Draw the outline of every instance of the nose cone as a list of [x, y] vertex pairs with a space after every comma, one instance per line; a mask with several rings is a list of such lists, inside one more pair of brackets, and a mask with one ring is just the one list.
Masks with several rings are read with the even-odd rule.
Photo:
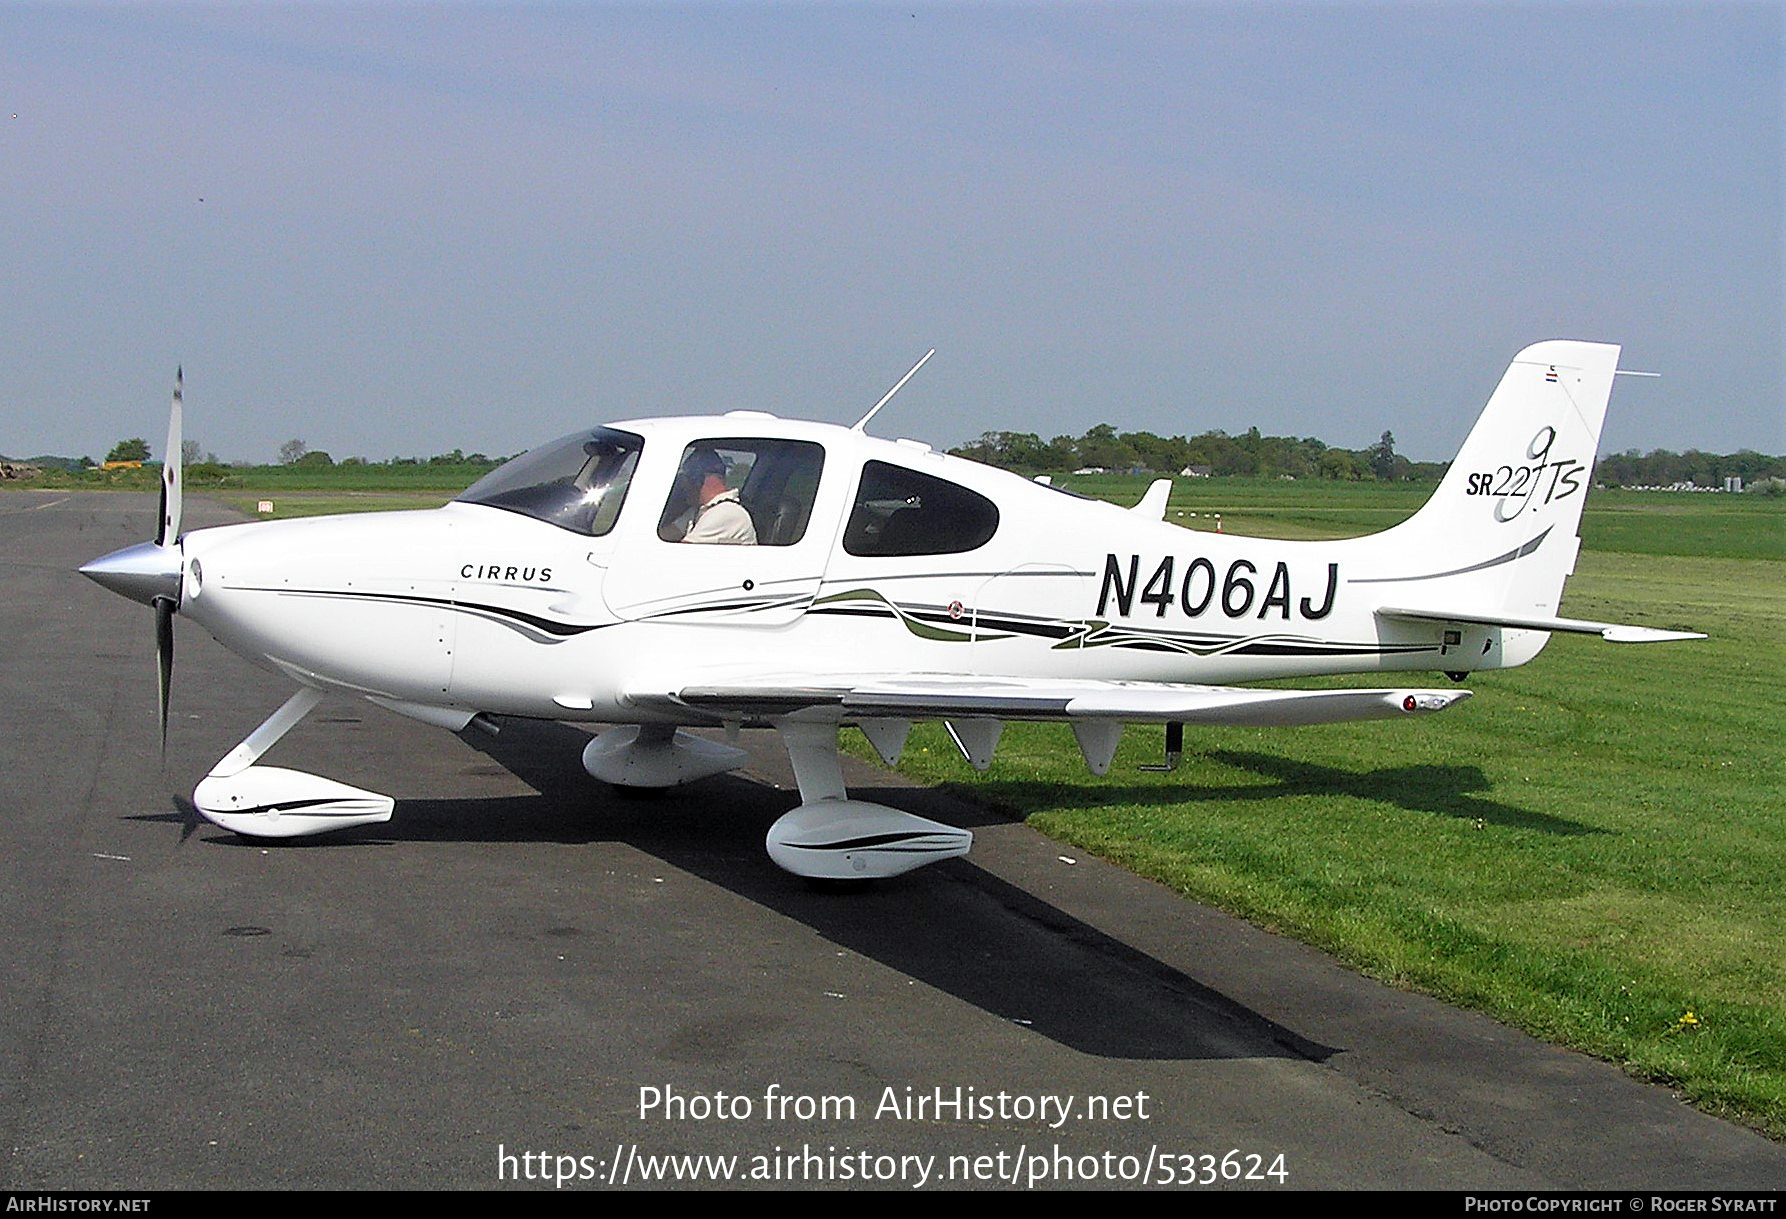
[[178, 604], [181, 594], [183, 555], [179, 548], [149, 543], [141, 543], [112, 553], [83, 565], [79, 571], [104, 587], [120, 595], [150, 606], [160, 597]]

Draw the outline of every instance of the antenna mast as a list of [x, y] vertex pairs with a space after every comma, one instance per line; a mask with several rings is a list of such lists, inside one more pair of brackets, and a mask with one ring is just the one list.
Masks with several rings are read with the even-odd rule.
[[932, 348], [877, 402], [873, 408], [854, 425], [851, 430], [865, 433], [866, 426], [875, 415], [934, 354], [936, 349]]

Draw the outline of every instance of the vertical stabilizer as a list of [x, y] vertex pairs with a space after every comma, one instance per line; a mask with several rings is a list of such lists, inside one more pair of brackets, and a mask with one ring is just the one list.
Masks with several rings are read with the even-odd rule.
[[1365, 583], [1377, 585], [1385, 603], [1442, 605], [1510, 616], [1557, 616], [1564, 582], [1572, 571], [1579, 543], [1578, 530], [1620, 350], [1616, 345], [1559, 340], [1533, 344], [1515, 357], [1431, 500], [1410, 520], [1378, 537], [1385, 571]]

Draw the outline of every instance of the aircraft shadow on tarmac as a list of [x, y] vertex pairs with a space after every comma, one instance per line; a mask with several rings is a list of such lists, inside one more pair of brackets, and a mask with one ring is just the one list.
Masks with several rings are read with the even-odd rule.
[[945, 785], [945, 789], [998, 806], [1060, 809], [1125, 805], [1192, 805], [1316, 794], [1349, 796], [1423, 813], [1568, 837], [1605, 833], [1604, 829], [1577, 821], [1517, 807], [1479, 795], [1493, 786], [1479, 766], [1427, 765], [1389, 767], [1360, 772], [1260, 753], [1219, 749], [1200, 755], [1221, 764], [1277, 781], [1268, 787], [1257, 784], [1164, 786], [1154, 785], [1064, 787], [1015, 781], [979, 780], [970, 785]]
[[[281, 843], [285, 850], [362, 849], [399, 842], [621, 842], [815, 930], [829, 941], [1086, 1055], [1141, 1060], [1284, 1058], [1323, 1061], [1335, 1052], [1267, 1019], [1233, 999], [963, 858], [847, 893], [817, 891], [771, 865], [763, 853], [764, 834], [794, 793], [728, 774], [672, 790], [653, 800], [622, 799], [589, 778], [577, 760], [588, 734], [564, 724], [504, 719], [498, 737], [468, 731], [463, 739], [536, 789], [539, 795], [457, 800], [400, 800], [391, 822]], [[1011, 820], [922, 788], [861, 788], [851, 793], [959, 824], [1009, 824]], [[171, 811], [137, 818], [179, 823], [184, 841], [205, 825], [188, 799]], [[268, 842], [220, 834], [200, 841], [265, 850]]]

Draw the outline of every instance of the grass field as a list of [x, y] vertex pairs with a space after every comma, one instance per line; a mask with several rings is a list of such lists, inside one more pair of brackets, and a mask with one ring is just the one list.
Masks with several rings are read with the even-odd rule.
[[[455, 492], [441, 490], [394, 491], [315, 490], [292, 490], [279, 488], [265, 488], [251, 491], [232, 491], [217, 493], [213, 497], [248, 515], [264, 519], [277, 519], [367, 511], [390, 511], [439, 507], [453, 498]], [[261, 512], [259, 506], [263, 502], [271, 503], [271, 511]]]
[[[1184, 892], [1320, 946], [1377, 977], [1487, 1011], [1534, 1034], [1622, 1063], [1639, 1076], [1669, 1083], [1695, 1103], [1786, 1139], [1786, 924], [1779, 890], [1786, 866], [1786, 648], [1785, 505], [1755, 497], [1597, 493], [1589, 500], [1583, 552], [1562, 612], [1659, 626], [1689, 625], [1712, 636], [1703, 642], [1635, 647], [1560, 636], [1529, 667], [1471, 676], [1472, 702], [1419, 725], [1362, 724], [1300, 729], [1191, 731], [1180, 771], [1162, 776], [1137, 769], [1162, 754], [1162, 730], [1131, 727], [1108, 777], [1089, 777], [1066, 728], [1010, 724], [989, 774], [976, 778], [940, 729], [916, 731], [901, 767]], [[1341, 536], [1387, 526], [1414, 510], [1424, 495], [1404, 489], [1181, 481], [1168, 510], [1203, 528], [1219, 509], [1225, 530], [1293, 537]], [[1127, 503], [1142, 491], [1138, 481], [1097, 489]]]

